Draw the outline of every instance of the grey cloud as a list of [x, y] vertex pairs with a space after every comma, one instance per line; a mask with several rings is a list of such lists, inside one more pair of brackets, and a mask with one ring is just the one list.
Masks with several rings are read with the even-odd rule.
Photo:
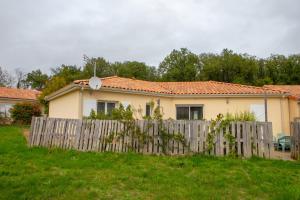
[[162, 59], [174, 48], [187, 47], [196, 53], [209, 52], [219, 52], [225, 47], [241, 53], [247, 53], [261, 57], [266, 57], [273, 53], [287, 54], [300, 53], [300, 42], [299, 38], [300, 24], [300, 11], [300, 1], [294, 0], [216, 0], [212, 1], [206, 0], [158, 0], [154, 1], [148, 0], [91, 0], [87, 1], [69, 0], [62, 1], [58, 0], [45, 1], [31, 0], [1, 0], [0, 5], [0, 65], [10, 70], [19, 67], [28, 71], [39, 68], [49, 72], [49, 67], [54, 67], [63, 64], [71, 64], [82, 65], [82, 57], [84, 53], [90, 56], [102, 56], [111, 61], [138, 60], [157, 66]]

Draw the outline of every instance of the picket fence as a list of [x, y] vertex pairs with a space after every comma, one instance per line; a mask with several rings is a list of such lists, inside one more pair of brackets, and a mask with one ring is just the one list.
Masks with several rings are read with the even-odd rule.
[[300, 159], [300, 121], [298, 120], [293, 121], [295, 122], [291, 122], [291, 157], [295, 159]]
[[[132, 151], [147, 154], [159, 154], [166, 153], [170, 155], [179, 155], [186, 154], [205, 153], [218, 156], [228, 155], [233, 144], [236, 153], [240, 156], [247, 157], [256, 156], [270, 158], [273, 150], [272, 145], [272, 124], [269, 122], [233, 122], [227, 127], [221, 130], [214, 139], [213, 148], [210, 152], [207, 152], [207, 137], [210, 130], [210, 122], [197, 120], [166, 120], [162, 122], [167, 134], [180, 136], [185, 139], [185, 143], [183, 143], [173, 137], [169, 137], [165, 146], [161, 145], [164, 141], [160, 132], [159, 125], [156, 121], [140, 120], [135, 121], [136, 125], [145, 133], [148, 139], [143, 141], [126, 135], [120, 135], [126, 128], [123, 122], [112, 120], [88, 120], [35, 117], [32, 120], [29, 142], [29, 146], [57, 147], [67, 149], [73, 149], [81, 151], [94, 151], [101, 152], [105, 151], [120, 152], [125, 152]], [[234, 142], [229, 143], [224, 136], [228, 131], [233, 135]]]

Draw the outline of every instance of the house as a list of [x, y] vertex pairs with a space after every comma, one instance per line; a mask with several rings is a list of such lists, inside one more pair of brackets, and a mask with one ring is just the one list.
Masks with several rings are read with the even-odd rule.
[[[264, 87], [268, 89], [277, 90], [289, 94], [288, 98], [285, 101], [285, 103], [288, 108], [288, 115], [289, 121], [294, 121], [295, 119], [299, 119], [300, 115], [300, 85], [265, 85]], [[285, 117], [284, 115], [283, 118]]]
[[63, 88], [47, 96], [46, 99], [49, 103], [49, 116], [57, 118], [71, 118], [80, 119], [89, 115], [92, 109], [98, 112], [109, 113], [121, 103], [125, 106], [130, 104], [134, 111], [137, 119], [147, 115], [151, 112], [151, 108], [148, 104], [153, 101], [159, 104], [162, 109], [165, 118], [180, 119], [205, 119], [209, 120], [216, 117], [220, 113], [235, 113], [243, 111], [250, 111], [254, 113], [259, 121], [265, 121], [265, 102], [267, 102], [267, 111], [268, 121], [272, 121], [274, 135], [285, 133], [289, 134], [290, 130], [289, 123], [290, 122], [288, 102], [291, 95], [287, 92], [266, 87], [258, 87], [212, 81], [188, 82], [153, 82], [113, 76], [111, 77], [102, 78], [102, 86], [100, 90], [91, 90], [88, 85], [88, 80], [77, 80]]
[[0, 87], [0, 112], [3, 116], [8, 117], [10, 116], [9, 110], [13, 105], [19, 102], [36, 102], [38, 101], [37, 98], [40, 93], [39, 91], [35, 90], [24, 89], [10, 88], [4, 87]]

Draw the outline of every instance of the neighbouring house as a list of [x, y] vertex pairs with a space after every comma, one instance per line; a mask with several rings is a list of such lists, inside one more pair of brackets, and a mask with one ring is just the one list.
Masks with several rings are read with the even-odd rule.
[[19, 102], [38, 102], [37, 98], [40, 93], [40, 92], [36, 90], [24, 89], [10, 88], [4, 87], [0, 87], [0, 112], [4, 117], [8, 117], [10, 116], [9, 109], [15, 104]]
[[244, 111], [249, 111], [254, 113], [259, 121], [265, 121], [265, 98], [267, 101], [267, 111], [268, 121], [272, 122], [274, 135], [285, 133], [290, 134], [290, 128], [289, 124], [291, 120], [289, 115], [290, 109], [288, 105], [290, 97], [289, 92], [279, 90], [266, 87], [258, 87], [212, 81], [184, 82], [153, 82], [113, 76], [111, 77], [102, 78], [102, 86], [100, 90], [91, 90], [88, 85], [88, 80], [77, 80], [63, 88], [47, 96], [46, 99], [49, 103], [49, 117], [81, 119], [85, 116], [88, 116], [93, 108], [97, 112], [109, 113], [121, 103], [125, 106], [130, 105], [135, 112], [136, 119], [151, 113], [151, 106], [148, 104], [153, 101], [160, 105], [164, 114], [164, 118], [181, 119], [205, 119], [209, 120], [216, 117], [220, 113], [224, 114], [229, 113], [233, 114]]
[[[289, 94], [288, 98], [285, 99], [285, 105], [282, 105], [288, 107], [288, 115], [289, 121], [299, 120], [300, 118], [300, 85], [265, 85], [264, 87], [268, 89], [277, 90]], [[283, 119], [286, 116], [282, 116]], [[284, 114], [283, 112], [282, 114]]]

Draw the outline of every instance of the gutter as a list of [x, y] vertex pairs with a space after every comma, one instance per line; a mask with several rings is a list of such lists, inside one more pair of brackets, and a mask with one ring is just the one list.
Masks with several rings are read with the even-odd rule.
[[71, 83], [73, 84], [70, 84], [54, 92], [49, 95], [45, 96], [45, 100], [48, 101], [52, 100], [56, 98], [72, 91], [74, 91], [81, 88], [81, 86], [77, 84]]
[[38, 99], [28, 99], [18, 98], [4, 97], [0, 97], [0, 100], [6, 100], [21, 101], [38, 101]]

